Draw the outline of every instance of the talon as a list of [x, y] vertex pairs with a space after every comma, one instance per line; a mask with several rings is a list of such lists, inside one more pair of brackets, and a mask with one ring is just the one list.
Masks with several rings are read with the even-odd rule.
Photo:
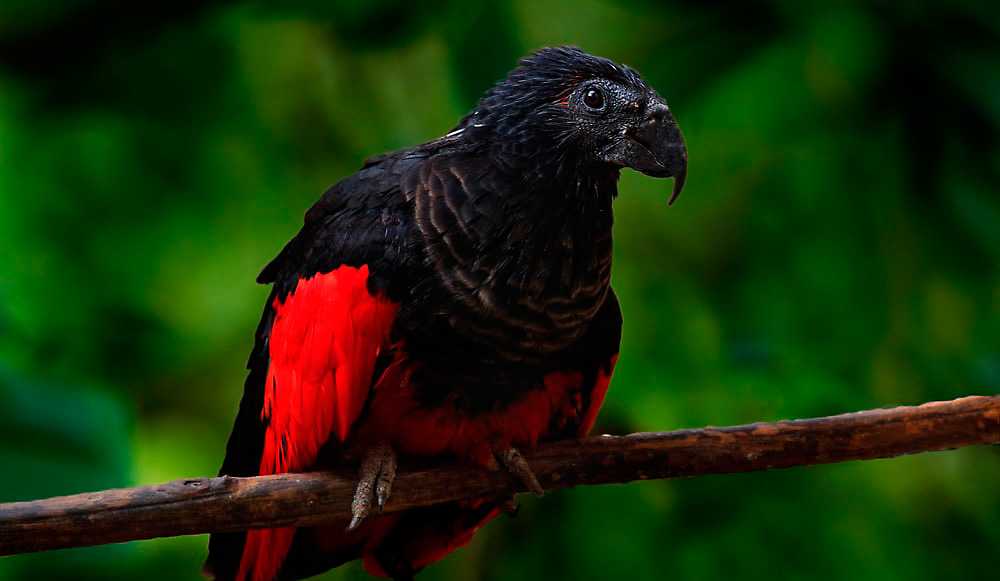
[[367, 450], [361, 464], [359, 475], [359, 482], [351, 506], [353, 518], [345, 531], [353, 531], [371, 513], [373, 503], [378, 513], [382, 512], [391, 491], [391, 486], [396, 474], [396, 456], [389, 446], [382, 444], [377, 444]]
[[[346, 528], [344, 532], [350, 532], [357, 528], [367, 514], [355, 514], [350, 523]], [[352, 505], [352, 513], [355, 509]]]
[[515, 518], [519, 514], [520, 504], [515, 502], [513, 494], [504, 498], [498, 498], [497, 503], [500, 510], [502, 512], [511, 518]]
[[530, 492], [534, 493], [539, 496], [543, 495], [544, 491], [536, 475], [519, 451], [512, 446], [502, 450], [494, 450], [494, 457], [497, 462], [502, 465], [512, 474], [518, 477]]
[[388, 453], [383, 457], [379, 473], [376, 481], [375, 494], [377, 509], [380, 514], [383, 510], [390, 495], [392, 485], [396, 475], [396, 456], [388, 449]]

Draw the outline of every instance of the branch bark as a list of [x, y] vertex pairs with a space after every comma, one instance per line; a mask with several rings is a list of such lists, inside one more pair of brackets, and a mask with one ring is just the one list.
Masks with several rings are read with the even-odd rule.
[[[526, 456], [546, 490], [575, 486], [753, 471], [894, 456], [1000, 442], [1000, 396], [973, 396], [950, 401], [794, 421], [613, 436], [545, 443]], [[237, 478], [228, 477], [185, 479], [160, 484], [0, 505], [0, 555], [96, 545], [150, 538], [284, 526], [311, 526], [349, 518], [357, 471], [338, 471]], [[386, 511], [396, 511], [466, 498], [523, 491], [510, 475], [470, 466], [400, 467]]]

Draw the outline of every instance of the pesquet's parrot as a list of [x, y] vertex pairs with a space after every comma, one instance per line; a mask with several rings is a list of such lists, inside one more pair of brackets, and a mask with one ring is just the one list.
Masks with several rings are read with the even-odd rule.
[[602, 404], [618, 354], [622, 322], [618, 301], [610, 286], [613, 209], [620, 169], [627, 167], [655, 177], [674, 177], [672, 204], [686, 176], [686, 145], [666, 103], [634, 70], [570, 47], [539, 49], [494, 86], [449, 134], [426, 143], [366, 160], [360, 171], [333, 185], [306, 214], [303, 228], [259, 275], [258, 282], [272, 285], [248, 364], [249, 373], [220, 475], [245, 476], [362, 465], [352, 520], [313, 528], [282, 528], [212, 535], [204, 573], [218, 581], [298, 580], [358, 558], [374, 576], [403, 580], [469, 542], [474, 532], [511, 503], [510, 499], [482, 498], [381, 515], [398, 458], [445, 458], [508, 469], [539, 494], [539, 483], [518, 450], [532, 449], [539, 441], [586, 436]]

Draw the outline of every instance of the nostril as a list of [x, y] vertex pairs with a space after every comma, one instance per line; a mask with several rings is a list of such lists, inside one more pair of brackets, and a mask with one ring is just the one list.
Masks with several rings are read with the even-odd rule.
[[653, 122], [659, 122], [665, 118], [669, 118], [669, 109], [666, 105], [659, 103], [650, 108], [647, 118]]

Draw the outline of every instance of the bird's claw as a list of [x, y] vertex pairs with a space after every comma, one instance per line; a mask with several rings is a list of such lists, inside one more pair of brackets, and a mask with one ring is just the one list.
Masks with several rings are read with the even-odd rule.
[[520, 508], [520, 504], [516, 503], [513, 494], [506, 496], [497, 498], [497, 505], [499, 510], [511, 518], [514, 518], [518, 516]]
[[359, 475], [359, 482], [351, 505], [352, 513], [352, 519], [346, 530], [351, 532], [371, 513], [373, 504], [377, 513], [381, 513], [388, 499], [396, 473], [396, 457], [394, 451], [386, 444], [376, 444], [367, 449], [361, 464]]
[[531, 492], [541, 496], [545, 492], [536, 475], [522, 455], [516, 448], [512, 447], [494, 449], [494, 462], [490, 462], [490, 467], [496, 469], [502, 466], [509, 472], [518, 478], [526, 487]]

